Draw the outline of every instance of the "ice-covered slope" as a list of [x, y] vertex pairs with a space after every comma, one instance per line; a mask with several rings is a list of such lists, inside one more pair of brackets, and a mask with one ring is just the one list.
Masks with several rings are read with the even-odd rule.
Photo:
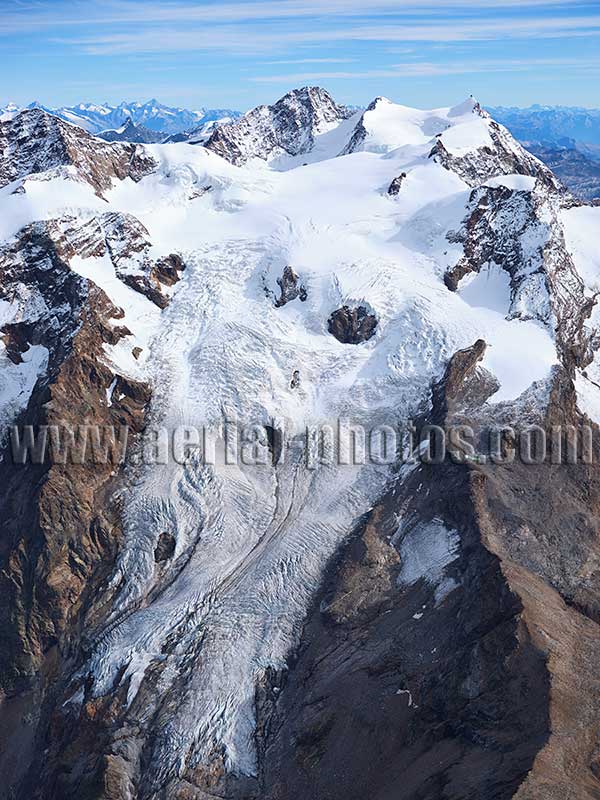
[[[470, 100], [457, 107], [424, 112], [377, 99], [364, 114], [350, 116], [321, 89], [293, 91], [272, 107], [261, 106], [236, 123], [217, 129], [205, 147], [186, 144], [148, 145], [143, 151], [154, 167], [147, 175], [109, 174], [101, 202], [90, 190], [88, 202], [69, 172], [43, 204], [26, 184], [24, 197], [0, 189], [0, 215], [22, 221], [65, 219], [65, 205], [87, 236], [65, 258], [74, 273], [103, 290], [114, 306], [123, 308], [126, 332], [102, 348], [112, 374], [151, 386], [149, 425], [166, 428], [203, 427], [219, 441], [222, 419], [285, 428], [289, 445], [275, 466], [265, 441], [259, 448], [264, 464], [203, 464], [198, 451], [184, 462], [137, 467], [120, 486], [124, 538], [113, 568], [94, 601], [98, 609], [77, 666], [67, 675], [56, 713], [71, 721], [77, 738], [83, 709], [99, 708], [105, 697], [118, 697], [107, 738], [127, 751], [121, 778], [153, 798], [167, 786], [172, 798], [181, 780], [214, 768], [245, 777], [258, 774], [255, 692], [268, 670], [284, 670], [329, 559], [383, 492], [390, 477], [389, 466], [309, 463], [301, 446], [306, 428], [347, 419], [371, 428], [405, 422], [422, 413], [451, 356], [482, 339], [489, 345], [481, 363], [495, 387], [481, 412], [489, 415], [512, 408], [543, 409], [555, 367], [584, 370], [594, 345], [584, 284], [578, 272], [583, 243], [571, 259], [567, 243], [596, 223], [580, 209], [563, 210], [568, 199], [548, 171]], [[151, 254], [179, 253], [186, 267], [162, 311], [123, 275], [153, 281]], [[35, 139], [36, 153], [50, 147], [55, 133], [41, 112], [25, 112], [20, 122]], [[5, 144], [5, 183], [39, 168], [33, 156], [15, 158]], [[120, 224], [129, 234], [134, 263], [122, 265], [114, 247]], [[89, 137], [81, 150], [121, 151]], [[162, 537], [170, 537], [174, 548], [165, 558], [156, 556]], [[132, 346], [144, 348], [142, 358], [131, 357]], [[54, 155], [44, 160], [43, 169], [55, 166]], [[42, 357], [30, 369], [44, 370]], [[565, 244], [563, 219], [571, 233]]]
[[504, 127], [497, 125], [472, 97], [455, 107], [423, 111], [393, 104], [388, 99], [379, 97], [374, 100], [362, 115], [342, 153], [345, 154], [364, 150], [372, 152], [386, 153], [400, 147], [430, 145], [430, 156], [459, 175], [471, 186], [480, 185], [482, 181], [500, 174], [523, 174], [533, 176], [544, 175], [546, 180], [558, 188], [550, 171], [515, 141]]

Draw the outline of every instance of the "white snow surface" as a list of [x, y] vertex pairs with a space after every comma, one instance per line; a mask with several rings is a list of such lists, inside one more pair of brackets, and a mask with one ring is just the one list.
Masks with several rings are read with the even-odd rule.
[[[246, 423], [268, 423], [272, 416], [285, 421], [289, 434], [301, 438], [305, 427], [346, 417], [367, 427], [410, 419], [427, 400], [430, 386], [453, 353], [483, 337], [490, 345], [485, 364], [501, 381], [497, 400], [515, 399], [536, 380], [544, 380], [557, 357], [550, 333], [536, 323], [506, 320], [509, 300], [504, 277], [487, 272], [452, 294], [443, 283], [443, 273], [463, 252], [444, 238], [447, 230], [460, 228], [471, 189], [457, 176], [427, 158], [438, 133], [455, 153], [482, 146], [487, 122], [474, 112], [472, 100], [456, 108], [423, 112], [381, 101], [364, 117], [368, 134], [362, 150], [337, 158], [358, 120], [353, 118], [316, 138], [315, 150], [285, 164], [254, 161], [237, 168], [203, 147], [184, 144], [146, 146], [161, 167], [138, 183], [128, 180], [115, 184], [103, 203], [82, 185], [68, 179], [26, 186], [25, 196], [0, 191], [1, 234], [8, 237], [29, 220], [76, 213], [83, 221], [101, 209], [132, 213], [144, 224], [158, 253], [181, 251], [187, 266], [164, 312], [119, 282], [107, 259], [77, 259], [71, 267], [101, 286], [126, 315], [124, 321], [136, 339], [106, 351], [117, 368], [152, 382], [152, 423], [173, 428], [187, 424], [217, 430], [224, 414]], [[132, 702], [150, 664], [162, 665], [159, 694], [172, 690], [180, 671], [193, 667], [159, 735], [151, 766], [157, 781], [207, 757], [213, 747], [224, 747], [229, 769], [248, 774], [255, 773], [254, 692], [256, 681], [268, 666], [283, 668], [328, 559], [361, 515], [374, 504], [388, 477], [385, 467], [341, 465], [309, 470], [300, 451], [289, 451], [280, 466], [204, 465], [196, 456], [183, 465], [145, 466], [125, 493], [125, 543], [112, 582], [115, 594], [111, 618], [86, 668], [93, 674], [95, 694], [108, 692], [122, 667]], [[360, 345], [341, 344], [327, 332], [327, 320], [333, 309], [363, 303], [375, 311], [379, 322], [375, 337]], [[402, 580], [439, 578], [455, 552], [455, 534], [436, 527], [426, 553], [407, 553]], [[269, 290], [289, 264], [307, 287], [308, 298], [276, 308]], [[163, 530], [177, 537], [173, 563], [159, 569], [152, 554]], [[401, 193], [393, 200], [385, 193], [392, 179], [406, 171]], [[126, 354], [137, 341], [145, 349], [138, 363]], [[289, 388], [294, 370], [300, 371], [301, 387]], [[173, 565], [180, 556], [185, 565], [179, 572]], [[156, 587], [152, 602], [140, 602]]]
[[460, 537], [458, 531], [448, 528], [440, 519], [434, 519], [426, 523], [420, 523], [411, 528], [402, 538], [403, 522], [400, 526], [394, 538], [401, 538], [400, 549], [401, 567], [397, 582], [402, 586], [411, 586], [422, 580], [437, 587], [442, 587], [442, 593], [445, 597], [444, 590], [454, 588], [445, 578], [446, 567], [459, 557]]
[[428, 145], [430, 150], [435, 141], [435, 137], [441, 136], [445, 148], [455, 155], [460, 155], [483, 146], [492, 144], [488, 130], [488, 121], [475, 113], [476, 103], [472, 98], [457, 106], [424, 111], [395, 104], [385, 97], [378, 97], [362, 115], [362, 126], [367, 133], [359, 149], [381, 153], [386, 153], [400, 147]]
[[6, 435], [8, 428], [19, 412], [26, 408], [38, 378], [45, 374], [48, 362], [48, 350], [40, 345], [32, 345], [21, 355], [22, 363], [14, 364], [8, 357], [3, 343], [0, 348], [0, 431], [2, 436]]
[[[583, 206], [562, 211], [562, 220], [567, 248], [571, 254], [578, 271], [585, 284], [587, 294], [591, 296], [600, 292], [600, 249], [598, 244], [600, 233], [600, 207]], [[578, 405], [591, 419], [600, 425], [600, 357], [597, 350], [594, 359], [584, 372], [579, 372], [575, 382], [578, 398]], [[598, 328], [600, 324], [600, 310], [597, 303], [592, 312], [589, 325]]]

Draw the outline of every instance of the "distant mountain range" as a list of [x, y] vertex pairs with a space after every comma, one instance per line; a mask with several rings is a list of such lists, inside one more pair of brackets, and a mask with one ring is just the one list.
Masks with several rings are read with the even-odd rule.
[[[138, 102], [123, 102], [118, 105], [86, 103], [55, 108], [46, 107], [36, 101], [28, 105], [27, 108], [40, 108], [93, 134], [109, 131], [117, 131], [127, 123], [133, 123], [136, 127], [141, 125], [149, 131], [161, 134], [159, 140], [167, 136], [193, 130], [206, 123], [224, 118], [236, 118], [241, 116], [240, 112], [227, 109], [211, 109], [203, 108], [196, 110], [171, 107], [152, 99], [144, 103]], [[23, 109], [12, 103], [3, 108], [0, 106], [0, 119], [6, 119]]]
[[[241, 112], [229, 109], [215, 109], [201, 108], [197, 110], [171, 107], [152, 99], [146, 102], [122, 102], [118, 105], [87, 103], [52, 108], [35, 101], [26, 108], [41, 108], [94, 134], [119, 129], [129, 122], [160, 134], [173, 135], [198, 128], [206, 123], [228, 117], [235, 119], [242, 116]], [[527, 108], [509, 107], [487, 107], [488, 111], [494, 118], [507, 127], [516, 138], [527, 141], [536, 141], [568, 147], [571, 140], [589, 146], [598, 148], [597, 153], [600, 158], [600, 109], [590, 109], [575, 107], [533, 105]], [[4, 107], [0, 106], [0, 117], [5, 118], [25, 108], [11, 103]], [[358, 107], [347, 107], [357, 111]]]
[[588, 144], [600, 146], [600, 109], [590, 109], [578, 107], [550, 106], [534, 105], [528, 108], [508, 107], [491, 107], [486, 109], [496, 120], [507, 127], [515, 137], [521, 140], [532, 140], [561, 145], [569, 139]]
[[600, 160], [591, 158], [579, 149], [574, 141], [570, 140], [571, 144], [562, 146], [539, 142], [533, 142], [523, 141], [522, 144], [534, 155], [546, 164], [562, 182], [566, 186], [578, 197], [585, 200], [591, 200], [600, 199]]
[[527, 108], [509, 107], [487, 107], [488, 112], [499, 122], [507, 127], [513, 135], [531, 152], [550, 167], [558, 178], [577, 196], [589, 201], [600, 198], [600, 110], [576, 107], [533, 105]]
[[531, 152], [547, 164], [566, 186], [576, 195], [585, 200], [600, 199], [600, 110], [574, 107], [533, 105], [527, 108], [509, 107], [491, 107], [487, 109], [494, 118], [509, 129], [513, 135]]

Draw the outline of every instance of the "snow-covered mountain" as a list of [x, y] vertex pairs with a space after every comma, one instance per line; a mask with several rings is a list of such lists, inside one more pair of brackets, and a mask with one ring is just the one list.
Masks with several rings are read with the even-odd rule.
[[[302, 88], [215, 130], [204, 145], [107, 143], [39, 109], [25, 110], [0, 123], [0, 416], [3, 425], [102, 425], [130, 431], [132, 459], [65, 462], [60, 457], [16, 468], [8, 444], [0, 464], [1, 772], [8, 797], [39, 800], [207, 800], [486, 798], [592, 797], [598, 790], [599, 699], [597, 694], [600, 482], [597, 464], [509, 458], [521, 432], [600, 422], [599, 210], [578, 200], [474, 100], [425, 112], [378, 97], [363, 111], [347, 111], [320, 88]], [[393, 432], [417, 422], [416, 452], [428, 453], [423, 425], [473, 427], [477, 452], [454, 442], [439, 464], [416, 458], [403, 464]], [[333, 436], [360, 424], [373, 457], [354, 460]], [[187, 451], [173, 444], [158, 458], [156, 433], [179, 434], [204, 431]], [[231, 441], [224, 420], [248, 426], [232, 459], [220, 457]], [[496, 461], [484, 444], [494, 434], [501, 445]]]
[[[202, 124], [226, 117], [235, 118], [239, 116], [239, 112], [222, 109], [206, 109], [192, 110], [170, 107], [153, 99], [146, 102], [123, 102], [117, 105], [106, 104], [82, 103], [72, 106], [49, 108], [35, 102], [27, 108], [41, 108], [94, 134], [110, 130], [117, 130], [129, 121], [166, 136], [195, 128]], [[15, 103], [0, 109], [0, 119], [16, 113], [21, 110]]]
[[136, 124], [129, 118], [120, 128], [101, 132], [97, 135], [106, 141], [118, 141], [138, 143], [159, 143], [165, 139], [164, 133], [150, 130], [141, 124]]
[[18, 181], [36, 175], [38, 180], [50, 181], [54, 178], [86, 182], [99, 194], [111, 187], [114, 179], [123, 179], [127, 177], [138, 180], [157, 166], [148, 152], [133, 144], [96, 142], [94, 138], [81, 129], [65, 122], [41, 109], [36, 108], [24, 111], [2, 123], [0, 130], [0, 185], [11, 186], [13, 191], [24, 192], [24, 185]]

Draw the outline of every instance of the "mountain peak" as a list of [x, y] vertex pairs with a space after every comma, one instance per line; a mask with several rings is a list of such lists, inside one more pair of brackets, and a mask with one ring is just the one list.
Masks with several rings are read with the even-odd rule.
[[288, 98], [297, 98], [314, 106], [318, 106], [322, 104], [335, 103], [330, 93], [324, 88], [317, 86], [306, 86], [289, 91], [277, 102], [281, 102]]
[[267, 160], [284, 155], [295, 156], [310, 151], [314, 144], [315, 136], [325, 133], [352, 115], [351, 111], [335, 102], [327, 90], [320, 87], [307, 87], [291, 90], [270, 106], [261, 105], [250, 111], [236, 122], [218, 127], [205, 146], [235, 164], [240, 165], [252, 158]]
[[112, 145], [100, 141], [80, 128], [61, 119], [42, 108], [25, 109], [10, 119], [0, 122], [0, 187], [33, 174], [59, 174], [89, 183], [99, 196], [112, 185], [113, 179], [129, 177], [137, 181], [157, 165], [141, 148], [137, 149], [135, 145], [116, 144]]
[[448, 112], [448, 117], [456, 117], [465, 115], [465, 114], [477, 112], [481, 108], [478, 102], [471, 94], [467, 99], [453, 107]]
[[144, 143], [148, 144], [162, 141], [165, 137], [162, 133], [153, 131], [149, 129], [142, 124], [136, 124], [133, 120], [131, 116], [128, 116], [124, 124], [115, 130], [111, 129], [98, 133], [98, 137], [106, 141], [113, 142], [119, 142]]
[[[600, 473], [595, 445], [566, 447], [584, 414], [600, 423], [600, 316], [594, 302], [600, 276], [596, 239], [600, 208], [580, 207], [558, 190], [504, 129], [470, 103], [424, 111], [379, 99], [352, 115], [318, 87], [303, 87], [213, 133], [209, 146], [239, 168], [201, 147], [109, 144], [39, 108], [0, 123], [0, 422], [8, 435], [2, 459], [0, 600], [2, 696], [9, 698], [0, 757], [7, 798], [265, 798], [383, 798], [450, 797], [547, 797], [549, 762], [557, 796], [591, 797], [596, 754], [600, 573], [597, 564]], [[58, 438], [42, 465], [39, 429]], [[119, 135], [141, 131], [132, 106]], [[157, 433], [167, 432], [165, 458], [156, 458]], [[580, 453], [588, 463], [559, 465]]]

